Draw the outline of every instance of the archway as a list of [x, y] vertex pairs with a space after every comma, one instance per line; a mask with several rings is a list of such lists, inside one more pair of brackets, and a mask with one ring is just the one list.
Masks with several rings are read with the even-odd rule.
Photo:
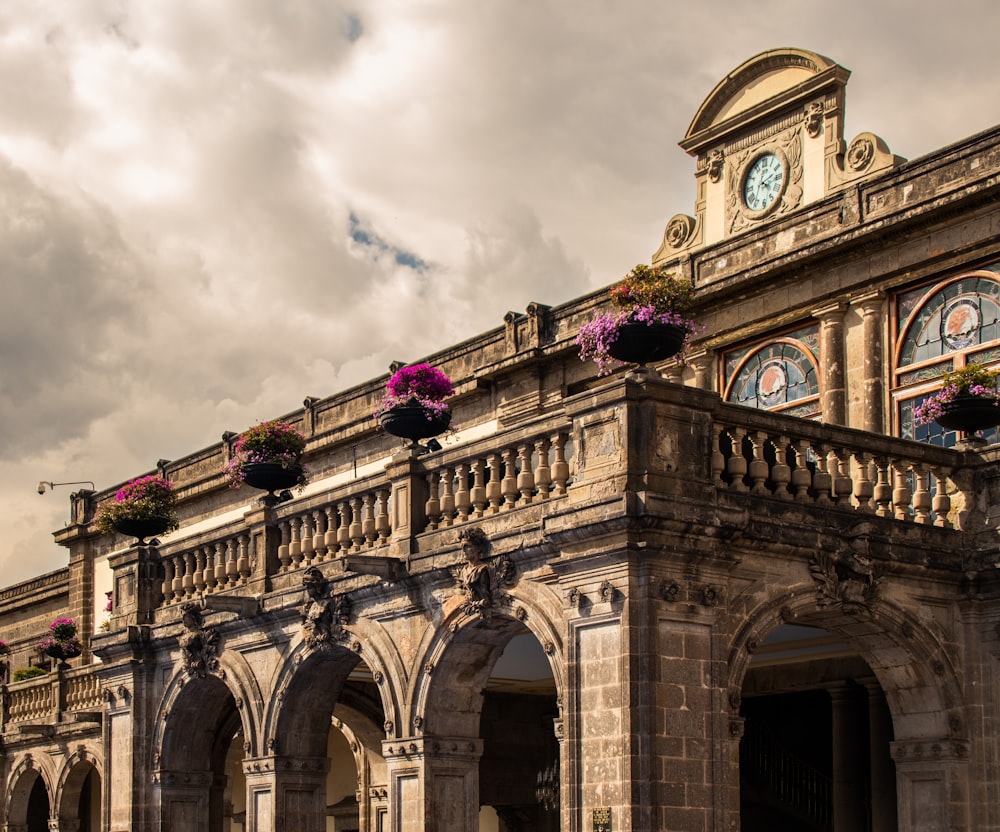
[[160, 749], [155, 763], [154, 778], [157, 788], [161, 827], [176, 832], [236, 832], [243, 828], [239, 814], [245, 792], [241, 769], [244, 746], [244, 725], [235, 697], [220, 677], [210, 675], [187, 680], [169, 703], [160, 732]]
[[743, 720], [743, 735], [740, 744], [740, 815], [742, 832], [762, 832], [778, 828], [792, 832], [863, 829], [884, 832], [897, 829], [895, 768], [891, 758], [892, 721], [883, 691], [867, 661], [844, 639], [822, 628], [786, 623], [775, 627], [754, 651], [742, 687], [740, 714]]
[[51, 809], [48, 786], [39, 769], [35, 768], [29, 754], [20, 766], [21, 772], [15, 772], [13, 787], [8, 794], [7, 815], [8, 828], [22, 829], [26, 832], [48, 832]]
[[[430, 761], [425, 777], [432, 783], [437, 776], [434, 766], [452, 770], [448, 777], [460, 777], [464, 785], [460, 800], [457, 795], [432, 795], [431, 804], [440, 797], [442, 804], [430, 808], [436, 821], [488, 832], [509, 832], [520, 828], [547, 832], [560, 828], [559, 764], [560, 748], [556, 733], [560, 718], [556, 685], [548, 655], [541, 642], [519, 618], [495, 612], [485, 617], [467, 615], [448, 643], [439, 642], [435, 659], [425, 667], [429, 680], [413, 723], [434, 746], [475, 749], [464, 755], [446, 754], [440, 762]], [[447, 814], [468, 811], [461, 817]], [[454, 770], [464, 764], [464, 773]]]
[[68, 761], [59, 792], [59, 804], [58, 815], [61, 827], [73, 828], [80, 832], [98, 832], [102, 829], [101, 818], [101, 796], [102, 784], [100, 772], [92, 762], [92, 758], [79, 751]]

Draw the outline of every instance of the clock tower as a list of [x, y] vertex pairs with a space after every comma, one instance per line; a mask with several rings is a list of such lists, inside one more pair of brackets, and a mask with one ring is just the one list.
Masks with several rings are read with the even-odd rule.
[[882, 139], [871, 133], [862, 133], [846, 145], [843, 136], [845, 89], [851, 72], [829, 59], [806, 50], [783, 48], [760, 53], [733, 71], [712, 90], [694, 117], [680, 146], [696, 159], [697, 196], [694, 216], [679, 214], [669, 219], [662, 243], [652, 262], [660, 265], [696, 248], [715, 243], [819, 201], [857, 180], [893, 166], [902, 160], [892, 155]]

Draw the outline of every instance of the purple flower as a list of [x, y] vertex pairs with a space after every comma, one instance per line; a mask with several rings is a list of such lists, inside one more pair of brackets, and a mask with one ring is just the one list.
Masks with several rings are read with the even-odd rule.
[[421, 407], [429, 420], [442, 415], [450, 408], [442, 399], [455, 393], [452, 382], [442, 371], [425, 363], [400, 368], [392, 375], [386, 385], [385, 392], [373, 416], [377, 420], [385, 413], [395, 407], [403, 405], [412, 405]]
[[308, 483], [308, 477], [302, 465], [302, 460], [307, 440], [291, 425], [280, 420], [271, 420], [254, 426], [241, 434], [234, 443], [232, 457], [226, 471], [231, 486], [238, 489], [245, 480], [245, 465], [266, 462], [279, 464], [286, 468], [297, 469], [299, 473], [296, 486], [301, 488]]

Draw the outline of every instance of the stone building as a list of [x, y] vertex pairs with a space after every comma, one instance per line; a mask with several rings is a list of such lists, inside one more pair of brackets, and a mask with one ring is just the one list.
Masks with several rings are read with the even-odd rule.
[[574, 334], [606, 302], [606, 292], [504, 316], [503, 326], [427, 358], [456, 381], [453, 433], [433, 452], [401, 446], [371, 421], [384, 377], [285, 414], [306, 436], [310, 486], [287, 501], [265, 506], [250, 489], [229, 490], [223, 477], [234, 437], [157, 468], [178, 485], [181, 528], [148, 545], [96, 531], [93, 512], [115, 489], [73, 494], [69, 523], [54, 536], [69, 551], [68, 568], [0, 591], [0, 636], [12, 646], [7, 672], [40, 662], [35, 643], [55, 616], [72, 614], [91, 638], [83, 656], [42, 676], [3, 685], [0, 715], [0, 817], [6, 830], [213, 830], [393, 830], [837, 830], [999, 830], [1000, 602], [997, 572], [1000, 475], [995, 430], [977, 439], [914, 423], [913, 408], [955, 366], [1000, 362], [1000, 127], [909, 162], [894, 156], [877, 135], [842, 136], [848, 70], [810, 51], [781, 48], [748, 59], [710, 92], [680, 144], [695, 159], [695, 211], [670, 218], [653, 260], [695, 279], [701, 334], [690, 367], [625, 368], [605, 378], [577, 357]]

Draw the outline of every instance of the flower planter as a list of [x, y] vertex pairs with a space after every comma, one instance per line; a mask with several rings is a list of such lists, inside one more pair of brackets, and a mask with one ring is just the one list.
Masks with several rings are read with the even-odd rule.
[[651, 323], [623, 323], [619, 329], [619, 334], [615, 341], [608, 346], [608, 351], [612, 357], [622, 362], [644, 364], [664, 360], [677, 354], [683, 345], [686, 334], [685, 328], [677, 324]]
[[380, 424], [389, 433], [398, 437], [410, 440], [411, 446], [419, 446], [419, 440], [433, 437], [442, 434], [448, 429], [451, 419], [451, 413], [447, 411], [439, 415], [433, 413], [428, 416], [428, 411], [418, 405], [398, 405], [383, 413], [380, 417]]
[[60, 645], [54, 645], [45, 649], [45, 654], [59, 662], [64, 662], [69, 659], [74, 658], [80, 655], [81, 651], [75, 648], [67, 649]]
[[123, 518], [114, 522], [113, 526], [116, 531], [128, 537], [134, 537], [141, 546], [147, 538], [164, 533], [170, 527], [170, 520], [164, 516], [140, 519]]
[[274, 505], [281, 501], [274, 492], [292, 488], [300, 483], [303, 472], [301, 466], [287, 466], [278, 462], [257, 462], [255, 463], [245, 463], [243, 467], [243, 481], [249, 486], [268, 492], [264, 499], [266, 505]]
[[969, 433], [985, 429], [1000, 424], [1000, 410], [995, 401], [972, 396], [960, 396], [949, 402], [942, 404], [942, 413], [935, 418], [939, 425], [946, 429]]

